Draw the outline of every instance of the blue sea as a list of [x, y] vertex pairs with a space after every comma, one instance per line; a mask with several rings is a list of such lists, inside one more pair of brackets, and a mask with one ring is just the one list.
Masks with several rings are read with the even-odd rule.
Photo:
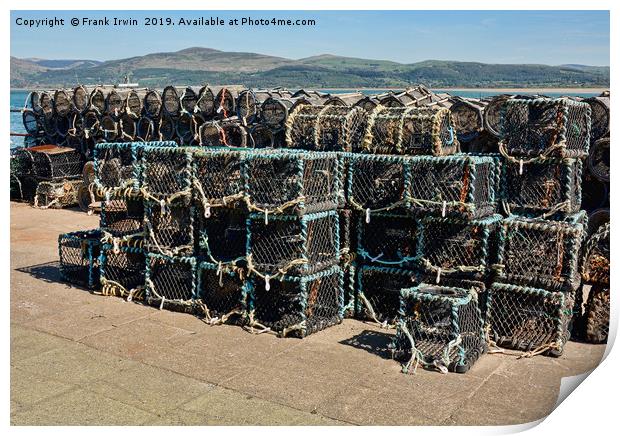
[[[28, 91], [20, 91], [12, 90], [10, 96], [10, 109], [22, 108], [28, 95]], [[475, 91], [470, 90], [466, 91], [449, 91], [450, 94], [466, 97], [479, 98], [485, 97], [498, 94], [498, 92], [488, 91]], [[22, 121], [21, 113], [17, 112], [10, 112], [10, 128], [11, 132], [21, 133], [25, 133]], [[573, 94], [564, 94], [551, 92], [545, 94], [550, 97], [557, 97], [564, 95], [588, 97], [598, 95], [598, 93], [591, 93], [586, 92]], [[10, 136], [10, 148], [19, 147], [23, 145], [23, 137]], [[356, 90], [342, 90], [344, 89], [334, 90], [325, 89], [321, 91], [332, 93], [342, 93], [353, 92]], [[366, 94], [380, 93], [390, 91], [389, 90], [368, 90], [360, 91]], [[436, 92], [448, 92], [448, 91], [437, 89]]]

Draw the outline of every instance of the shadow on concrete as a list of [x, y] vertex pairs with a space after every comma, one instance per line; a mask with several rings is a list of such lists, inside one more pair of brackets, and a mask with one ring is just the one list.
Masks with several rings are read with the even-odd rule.
[[44, 281], [48, 283], [57, 283], [62, 282], [59, 270], [60, 261], [52, 261], [50, 262], [34, 265], [18, 268], [16, 268], [16, 272], [17, 271], [29, 274], [35, 278]]
[[389, 360], [391, 359], [391, 354], [388, 348], [393, 339], [393, 335], [387, 332], [383, 332], [371, 330], [365, 330], [360, 333], [350, 338], [340, 341], [341, 344], [364, 350], [370, 353]]

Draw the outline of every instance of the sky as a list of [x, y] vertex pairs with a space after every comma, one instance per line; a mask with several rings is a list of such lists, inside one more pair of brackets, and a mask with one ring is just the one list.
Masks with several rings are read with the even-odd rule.
[[[22, 58], [112, 60], [158, 52], [174, 51], [197, 46], [227, 51], [253, 52], [295, 59], [326, 53], [337, 55], [411, 63], [431, 59], [502, 63], [577, 64], [609, 66], [609, 13], [604, 11], [276, 11], [20, 11], [11, 11], [11, 55]], [[168, 17], [177, 24], [179, 18], [219, 17], [225, 20], [244, 17], [267, 18], [315, 19], [316, 25], [307, 27], [245, 26], [144, 26], [145, 17]], [[104, 26], [100, 27], [71, 26], [70, 19], [79, 18], [137, 18], [140, 25], [133, 27]], [[16, 19], [55, 18], [64, 18], [65, 26], [35, 28], [16, 25]]]

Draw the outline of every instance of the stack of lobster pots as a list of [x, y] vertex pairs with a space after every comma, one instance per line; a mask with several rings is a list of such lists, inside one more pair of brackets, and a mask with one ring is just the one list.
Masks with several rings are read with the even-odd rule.
[[580, 264], [580, 253], [587, 227], [587, 214], [581, 210], [582, 173], [590, 142], [591, 110], [588, 104], [567, 98], [553, 99], [544, 98], [524, 99], [507, 100], [502, 116], [502, 136], [499, 147], [502, 157], [501, 199], [506, 218], [502, 220], [498, 237], [496, 262], [493, 266], [493, 283], [488, 294], [487, 324], [492, 345], [524, 351], [530, 354], [561, 355], [570, 335], [570, 324], [575, 306], [575, 294], [581, 285]]

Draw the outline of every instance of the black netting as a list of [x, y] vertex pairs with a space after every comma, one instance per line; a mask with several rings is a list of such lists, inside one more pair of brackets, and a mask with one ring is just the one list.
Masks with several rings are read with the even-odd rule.
[[192, 145], [194, 142], [194, 132], [198, 132], [200, 125], [198, 125], [200, 118], [195, 118], [191, 113], [183, 112], [179, 117], [176, 122], [176, 134], [180, 140], [183, 145]]
[[459, 98], [458, 97], [450, 109], [454, 123], [454, 127], [459, 141], [472, 141], [483, 129], [483, 110], [484, 106], [481, 101]]
[[55, 91], [54, 96], [53, 103], [54, 107], [54, 111], [57, 116], [64, 117], [70, 113], [73, 108], [72, 98], [67, 91], [60, 89]]
[[305, 215], [301, 218], [289, 216], [271, 216], [266, 224], [264, 214], [250, 214], [249, 235], [249, 253], [251, 253], [251, 268], [263, 275], [276, 276], [285, 272], [289, 274], [310, 274], [337, 263], [339, 255], [339, 245], [336, 237], [338, 230], [338, 219], [335, 211]]
[[100, 134], [100, 125], [99, 118], [96, 111], [92, 110], [87, 110], [82, 116], [82, 120], [81, 122], [84, 134], [85, 139], [96, 137]]
[[155, 119], [159, 117], [162, 109], [162, 98], [159, 93], [155, 90], [149, 90], [146, 94], [143, 101], [143, 105], [144, 111], [146, 116], [150, 118]]
[[205, 316], [208, 322], [213, 323], [221, 323], [229, 321], [230, 317], [235, 316], [236, 319], [245, 313], [246, 307], [246, 294], [244, 291], [245, 282], [242, 278], [242, 274], [234, 271], [229, 271], [221, 268], [216, 264], [204, 262], [200, 264], [198, 271], [198, 296], [204, 305]]
[[199, 142], [201, 146], [206, 147], [218, 147], [224, 145], [223, 138], [223, 131], [219, 121], [207, 121], [200, 126], [199, 131]]
[[408, 288], [418, 283], [416, 273], [409, 270], [381, 267], [363, 266], [358, 270], [357, 287], [357, 293], [355, 313], [358, 318], [372, 320], [381, 323], [392, 324], [397, 320], [400, 304], [400, 290], [404, 288]]
[[223, 87], [225, 88], [220, 89], [215, 98], [215, 115], [221, 118], [229, 118], [235, 114], [235, 95], [233, 94], [233, 90]]
[[590, 119], [591, 109], [587, 103], [579, 102], [566, 98], [554, 99], [539, 98], [535, 99], [512, 99], [507, 101], [502, 126], [502, 135], [505, 142], [506, 154], [517, 157], [538, 156], [542, 154], [551, 152], [552, 148], [564, 144], [555, 154], [564, 157], [583, 157], [587, 155], [590, 139]]
[[135, 119], [131, 115], [124, 113], [120, 118], [118, 125], [119, 136], [122, 141], [134, 141], [136, 138], [137, 128], [137, 124]]
[[205, 119], [211, 119], [215, 114], [215, 97], [212, 91], [209, 87], [205, 86], [200, 89], [196, 106], [201, 114]]
[[599, 226], [596, 232], [589, 237], [584, 249], [581, 261], [581, 269], [584, 282], [592, 284], [609, 285], [610, 281], [610, 224], [609, 221]]
[[452, 124], [450, 112], [448, 109], [440, 109], [436, 110], [423, 107], [388, 108], [382, 107], [372, 112], [368, 118], [368, 124], [363, 144], [363, 151], [379, 154], [394, 154], [417, 155], [422, 154], [431, 155], [447, 155], [455, 153], [460, 149]]
[[104, 288], [104, 294], [124, 296], [129, 292], [144, 287], [145, 281], [145, 271], [146, 267], [145, 254], [141, 249], [132, 247], [120, 247], [116, 248], [108, 244], [104, 244], [102, 248], [101, 265], [101, 283]]
[[147, 254], [146, 285], [146, 302], [148, 304], [171, 310], [189, 312], [194, 312], [196, 309], [195, 300], [197, 299], [196, 290], [196, 266], [195, 259], [190, 257], [171, 257], [154, 254]]
[[375, 211], [391, 209], [404, 205], [407, 196], [405, 179], [406, 175], [406, 161], [403, 157], [391, 156], [354, 155], [350, 157], [348, 174], [349, 182], [347, 186], [348, 202], [353, 208], [358, 210]]
[[59, 249], [60, 273], [63, 280], [75, 284], [91, 288], [99, 287], [99, 259], [101, 247], [101, 232], [98, 230], [90, 230], [61, 234], [58, 239]]
[[31, 176], [12, 173], [10, 175], [10, 199], [14, 201], [18, 201], [33, 202], [35, 196], [38, 183], [37, 179]]
[[168, 115], [172, 117], [176, 117], [180, 112], [181, 108], [180, 98], [176, 89], [174, 86], [168, 86], [163, 89], [161, 97], [163, 111]]
[[552, 212], [575, 213], [579, 211], [581, 206], [581, 189], [582, 161], [575, 159], [548, 159], [544, 161], [520, 164], [504, 161], [502, 165], [502, 198], [511, 212], [516, 213], [539, 215]]
[[193, 169], [194, 183], [196, 190], [196, 195], [202, 206], [204, 211], [208, 214], [211, 206], [224, 206], [230, 204], [234, 204], [235, 200], [241, 199], [244, 189], [243, 185], [241, 165], [242, 156], [242, 152], [230, 150], [222, 151], [214, 151], [203, 150], [193, 153]]
[[420, 237], [418, 241], [419, 266], [426, 272], [435, 274], [439, 277], [443, 275], [466, 275], [470, 277], [480, 277], [486, 273], [494, 253], [498, 227], [502, 216], [494, 215], [483, 220], [475, 220], [469, 221], [449, 218], [425, 217], [420, 220]]
[[608, 287], [594, 286], [590, 289], [585, 309], [584, 317], [585, 319], [585, 335], [584, 339], [588, 342], [595, 343], [607, 343], [609, 332], [610, 308], [610, 291]]
[[116, 140], [119, 136], [119, 131], [118, 124], [115, 118], [109, 115], [105, 115], [99, 119], [99, 130], [102, 135], [103, 139], [107, 142], [112, 142]]
[[260, 107], [255, 94], [252, 90], [244, 90], [239, 93], [237, 100], [237, 113], [238, 117], [246, 123], [254, 123], [258, 117]]
[[402, 370], [407, 371], [413, 366], [414, 371], [418, 363], [427, 369], [438, 369], [443, 372], [452, 371], [463, 373], [467, 371], [486, 350], [486, 342], [481, 315], [478, 306], [477, 296], [475, 292], [460, 288], [429, 285], [425, 284], [401, 291], [401, 304], [396, 335], [392, 347], [394, 357], [406, 362]]
[[609, 136], [610, 116], [610, 101], [609, 96], [597, 96], [585, 100], [585, 102], [589, 104], [591, 108], [591, 139], [594, 141], [605, 136]]
[[148, 147], [144, 149], [142, 157], [142, 188], [144, 195], [150, 199], [159, 200], [174, 200], [178, 198], [189, 198], [191, 195], [192, 177], [191, 154], [183, 148], [171, 147]]
[[32, 110], [27, 109], [22, 112], [22, 117], [23, 125], [25, 129], [28, 134], [37, 136], [43, 134], [43, 127], [39, 116], [36, 112]]
[[431, 213], [444, 216], [455, 216], [471, 219], [482, 218], [495, 212], [495, 197], [496, 181], [499, 176], [496, 161], [491, 157], [469, 156], [450, 156], [448, 157], [415, 157], [410, 160], [411, 168], [410, 197], [411, 207], [414, 212]]
[[237, 122], [222, 122], [221, 126], [220, 135], [221, 145], [228, 147], [246, 148], [250, 145], [248, 137], [248, 133], [247, 128], [243, 126]]
[[134, 90], [130, 90], [127, 95], [125, 102], [125, 109], [126, 115], [134, 119], [139, 118], [142, 112], [143, 104], [143, 99], [144, 93], [140, 93]]
[[592, 144], [588, 158], [588, 167], [591, 173], [599, 180], [603, 182], [609, 182], [610, 178], [610, 137], [602, 138], [596, 141]]
[[116, 117], [120, 115], [124, 108], [124, 100], [122, 96], [115, 90], [111, 90], [106, 97], [106, 113], [111, 116]]
[[484, 111], [484, 124], [485, 130], [494, 136], [498, 138], [501, 134], [501, 128], [505, 111], [506, 102], [514, 96], [503, 94], [494, 97], [490, 100]]
[[168, 256], [177, 255], [191, 255], [194, 251], [194, 207], [182, 204], [162, 207], [159, 203], [153, 202], [149, 202], [145, 207], [145, 218], [144, 222], [145, 230], [145, 248], [150, 251], [160, 253]]
[[190, 114], [194, 114], [196, 106], [198, 99], [198, 94], [190, 87], [186, 87], [183, 92], [180, 98], [180, 105], [182, 110]]
[[261, 111], [260, 120], [266, 125], [272, 128], [280, 128], [284, 126], [289, 113], [294, 105], [294, 101], [289, 99], [273, 98], [269, 97], [261, 104]]
[[54, 120], [55, 126], [55, 132], [58, 137], [62, 139], [66, 137], [72, 127], [72, 118], [70, 114], [66, 116], [56, 116]]
[[100, 88], [95, 88], [90, 95], [90, 108], [97, 114], [104, 114], [106, 107], [106, 97], [103, 90]]
[[274, 281], [267, 289], [263, 280], [254, 280], [252, 288], [251, 311], [254, 320], [283, 336], [290, 336], [304, 337], [338, 323], [342, 320], [342, 273], [338, 267], [334, 267], [320, 273], [300, 279], [286, 276], [282, 280]]
[[287, 145], [292, 148], [319, 151], [361, 151], [367, 122], [367, 112], [360, 107], [299, 105], [292, 113], [286, 122], [286, 133]]
[[556, 357], [562, 353], [564, 345], [569, 339], [568, 325], [572, 317], [574, 297], [571, 293], [551, 292], [539, 289], [500, 284], [494, 284], [489, 291], [489, 301], [487, 319], [487, 326], [489, 337], [497, 346], [526, 351], [541, 350]]
[[79, 152], [73, 149], [65, 147], [45, 146], [31, 147], [26, 153], [31, 153], [32, 163], [32, 174], [39, 178], [49, 180], [53, 180], [76, 177], [80, 175], [83, 163], [82, 158]]
[[498, 274], [501, 280], [516, 284], [522, 284], [542, 287], [546, 289], [572, 291], [580, 285], [579, 262], [578, 256], [584, 235], [585, 211], [571, 217], [571, 221], [564, 222], [538, 219], [531, 219], [513, 216], [503, 220], [499, 237]]
[[43, 181], [38, 183], [34, 200], [34, 206], [42, 208], [60, 208], [74, 206], [78, 205], [77, 197], [79, 189], [82, 184], [82, 179], [77, 180], [49, 181]]
[[359, 217], [357, 223], [358, 229], [357, 256], [364, 261], [381, 265], [402, 267], [407, 266], [412, 266], [417, 254], [416, 244], [418, 231], [417, 221], [413, 218], [405, 216], [381, 214], [374, 217], [370, 222], [366, 223], [365, 217]]
[[101, 203], [100, 226], [103, 231], [108, 233], [115, 237], [122, 237], [142, 233], [143, 229], [144, 209], [143, 203], [141, 199], [135, 199], [127, 198], [125, 199], [118, 199], [103, 201]]
[[39, 104], [41, 109], [41, 113], [46, 120], [51, 120], [54, 114], [54, 104], [52, 96], [47, 92], [43, 91], [40, 95], [39, 100]]
[[175, 139], [176, 135], [176, 119], [172, 117], [166, 113], [164, 113], [159, 121], [157, 132], [158, 132], [159, 140], [164, 141], [171, 141]]
[[251, 127], [249, 131], [251, 143], [251, 148], [263, 149], [266, 148], [272, 148], [274, 145], [274, 135], [271, 129], [267, 126], [260, 124], [256, 124]]
[[336, 154], [310, 154], [290, 152], [283, 153], [265, 153], [249, 154], [245, 156], [244, 163], [247, 180], [247, 195], [252, 209], [262, 211], [281, 213], [288, 210], [293, 210], [300, 213], [308, 213], [331, 209], [337, 207], [339, 183], [339, 175], [338, 160]]
[[222, 208], [217, 208], [212, 210], [207, 218], [199, 207], [198, 215], [199, 253], [204, 259], [216, 264], [221, 263], [225, 264], [232, 263], [237, 263], [244, 260], [246, 255], [247, 228], [246, 215], [234, 209]]

